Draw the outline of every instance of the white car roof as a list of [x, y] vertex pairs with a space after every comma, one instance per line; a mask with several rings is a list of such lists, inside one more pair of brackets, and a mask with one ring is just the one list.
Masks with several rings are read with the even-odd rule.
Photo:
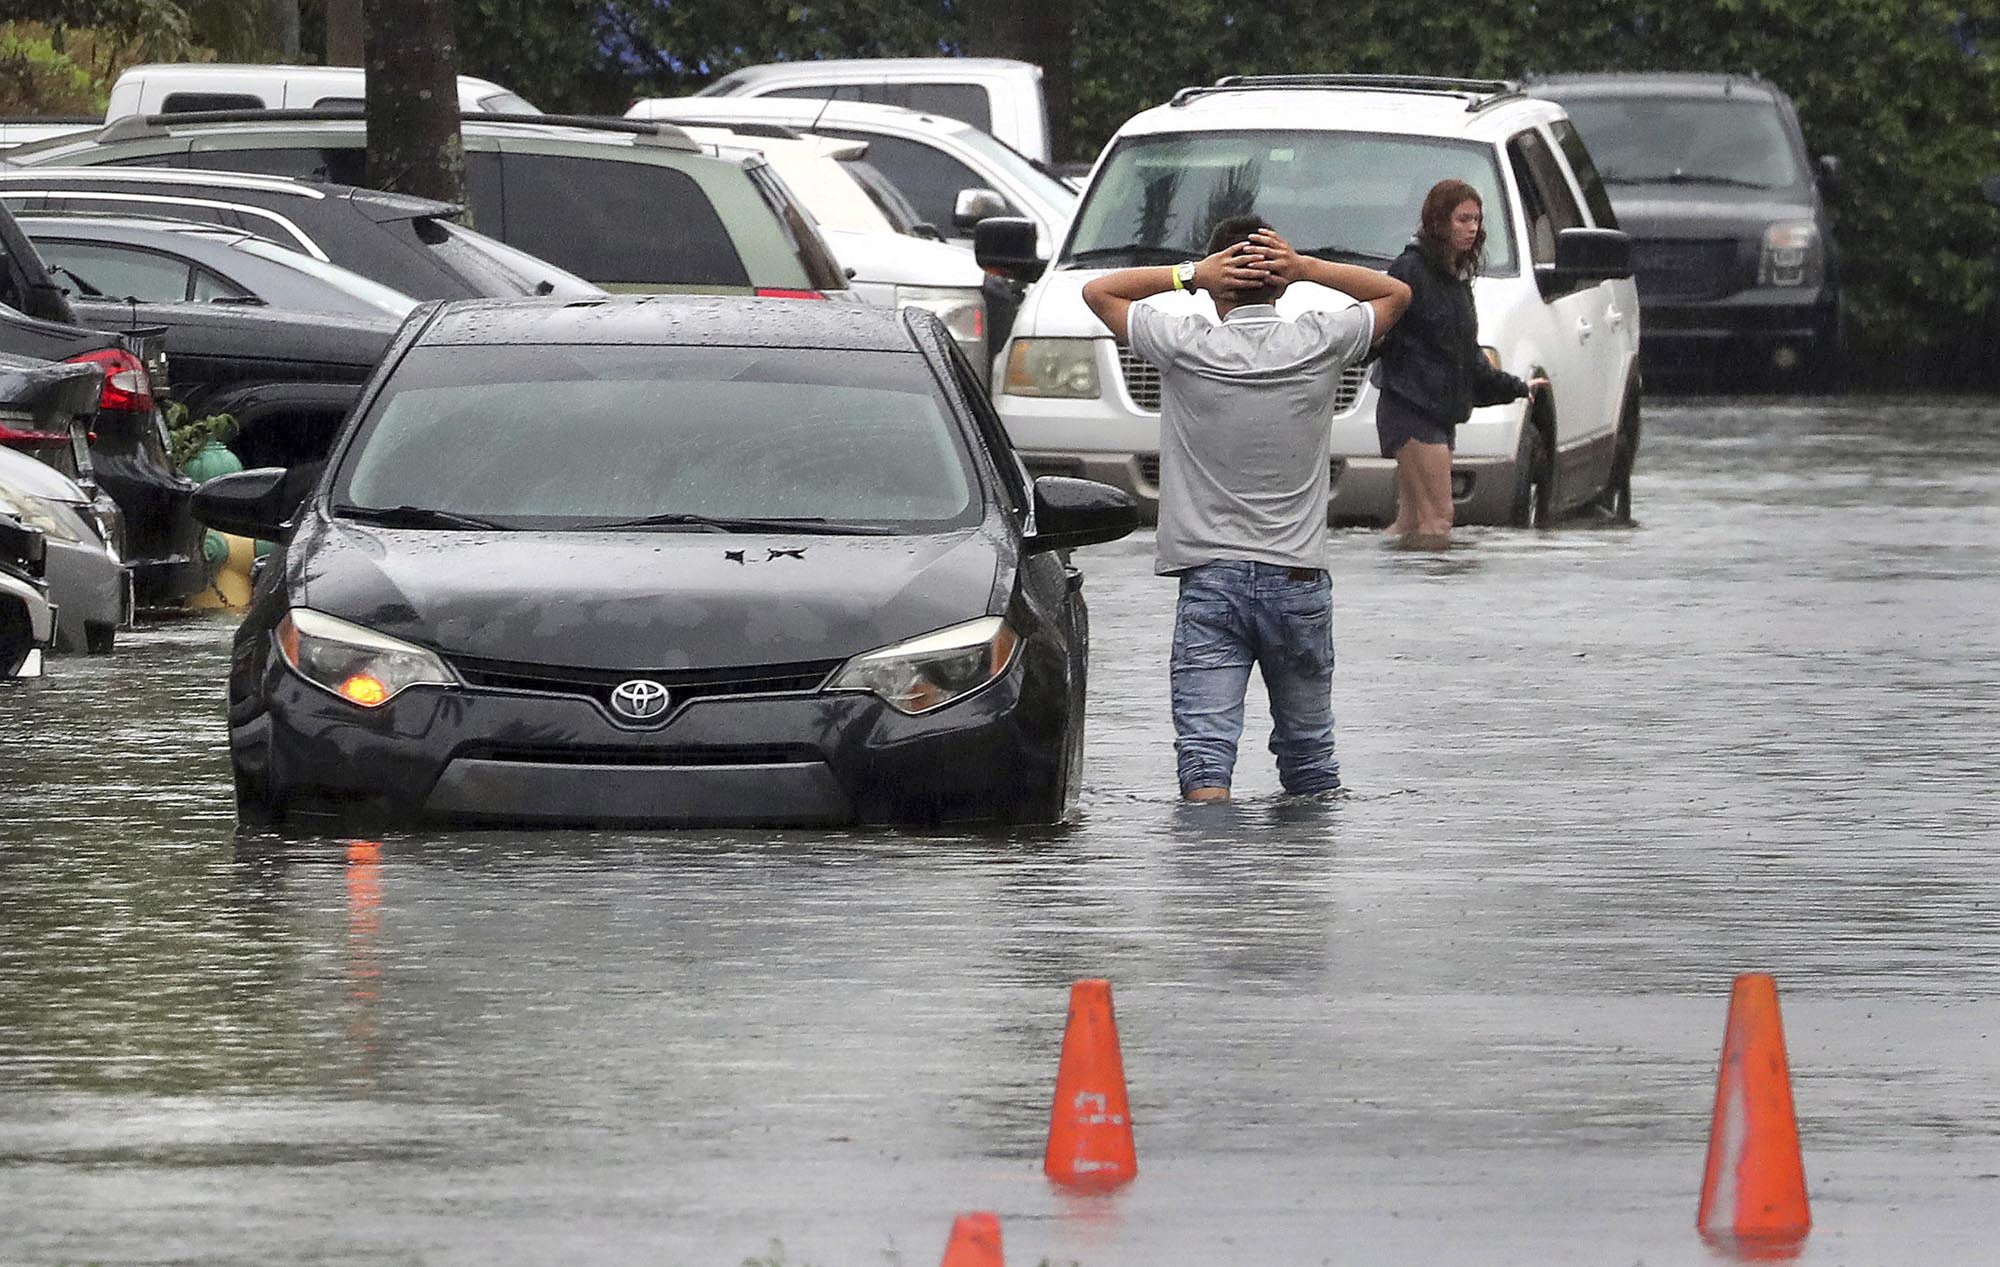
[[729, 71], [720, 82], [749, 82], [793, 80], [856, 80], [951, 76], [970, 77], [1028, 74], [1038, 79], [1043, 75], [1040, 67], [1030, 62], [1001, 58], [939, 56], [933, 57], [823, 59], [758, 64]]
[[1184, 90], [1174, 102], [1144, 110], [1118, 129], [1118, 137], [1201, 131], [1245, 129], [1359, 131], [1496, 143], [1530, 124], [1564, 117], [1560, 108], [1547, 101], [1516, 94], [1493, 95], [1481, 106], [1469, 94], [1386, 88], [1287, 86], [1254, 88], [1240, 91], [1206, 89]]
[[[194, 63], [145, 63], [129, 67], [119, 76], [149, 77], [164, 74], [189, 83], [240, 81], [246, 77], [279, 77], [290, 81], [335, 84], [360, 83], [366, 76], [362, 67], [288, 64]], [[487, 93], [502, 93], [512, 91], [497, 83], [468, 75], [456, 75], [455, 79], [461, 90], [474, 89]]]
[[807, 99], [713, 96], [705, 97], [649, 98], [638, 101], [625, 113], [627, 118], [699, 121], [703, 119], [761, 121], [804, 127], [817, 123], [829, 125], [872, 126], [909, 132], [973, 132], [971, 125], [953, 118], [884, 104]]

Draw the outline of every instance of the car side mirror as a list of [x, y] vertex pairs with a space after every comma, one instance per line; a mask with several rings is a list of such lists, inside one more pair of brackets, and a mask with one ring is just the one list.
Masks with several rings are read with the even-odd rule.
[[1096, 481], [1060, 476], [1043, 476], [1034, 481], [1035, 532], [1023, 542], [1030, 553], [1105, 543], [1123, 538], [1140, 526], [1137, 501], [1125, 491]]
[[979, 222], [974, 230], [974, 255], [981, 268], [1021, 281], [1032, 281], [1044, 271], [1047, 262], [1038, 251], [1036, 226], [1029, 219], [1013, 217], [992, 217]]
[[1822, 190], [1830, 194], [1838, 191], [1842, 178], [1842, 164], [1840, 159], [1833, 155], [1820, 155], [1816, 162], [1816, 171], [1817, 181]]
[[296, 484], [287, 469], [265, 467], [218, 476], [201, 484], [192, 495], [191, 508], [196, 519], [217, 531], [256, 539], [276, 541], [282, 538], [287, 522], [300, 501]]
[[1557, 234], [1554, 265], [1538, 265], [1535, 270], [1538, 285], [1545, 299], [1600, 281], [1630, 278], [1633, 274], [1630, 236], [1620, 230], [1585, 228], [1563, 229]]
[[2000, 206], [2000, 173], [1986, 178], [1982, 185], [1982, 190], [1986, 199], [1997, 206]]
[[981, 220], [1007, 215], [1008, 207], [1003, 197], [995, 191], [987, 188], [966, 188], [958, 191], [954, 204], [953, 221], [955, 227], [961, 230], [972, 230]]

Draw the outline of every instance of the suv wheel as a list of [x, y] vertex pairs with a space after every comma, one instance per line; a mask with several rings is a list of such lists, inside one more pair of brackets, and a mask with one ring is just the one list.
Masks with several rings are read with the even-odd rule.
[[1631, 507], [1631, 480], [1640, 441], [1641, 422], [1638, 401], [1629, 399], [1622, 414], [1614, 444], [1614, 456], [1607, 484], [1596, 500], [1595, 505], [1617, 523], [1628, 525], [1632, 522]]
[[1545, 528], [1550, 527], [1553, 517], [1553, 488], [1552, 457], [1545, 436], [1531, 418], [1521, 425], [1515, 460], [1516, 484], [1509, 519], [1510, 526]]

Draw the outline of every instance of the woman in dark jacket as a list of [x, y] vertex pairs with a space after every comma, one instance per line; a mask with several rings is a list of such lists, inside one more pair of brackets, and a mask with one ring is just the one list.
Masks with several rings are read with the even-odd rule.
[[1471, 185], [1456, 179], [1438, 182], [1423, 200], [1417, 237], [1386, 270], [1413, 290], [1411, 305], [1382, 348], [1381, 390], [1376, 415], [1382, 455], [1397, 460], [1397, 516], [1389, 531], [1398, 543], [1413, 548], [1433, 549], [1447, 547], [1452, 524], [1451, 457], [1457, 427], [1475, 406], [1505, 403], [1530, 394], [1546, 380], [1524, 381], [1489, 364], [1480, 348], [1471, 282], [1483, 266], [1483, 201]]

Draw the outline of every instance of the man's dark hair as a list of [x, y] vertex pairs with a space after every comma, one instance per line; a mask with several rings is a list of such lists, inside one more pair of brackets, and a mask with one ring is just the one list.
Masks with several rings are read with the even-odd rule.
[[1246, 213], [1227, 217], [1216, 223], [1212, 230], [1207, 243], [1207, 254], [1212, 255], [1235, 243], [1247, 241], [1253, 233], [1271, 228], [1267, 221], [1255, 214]]

